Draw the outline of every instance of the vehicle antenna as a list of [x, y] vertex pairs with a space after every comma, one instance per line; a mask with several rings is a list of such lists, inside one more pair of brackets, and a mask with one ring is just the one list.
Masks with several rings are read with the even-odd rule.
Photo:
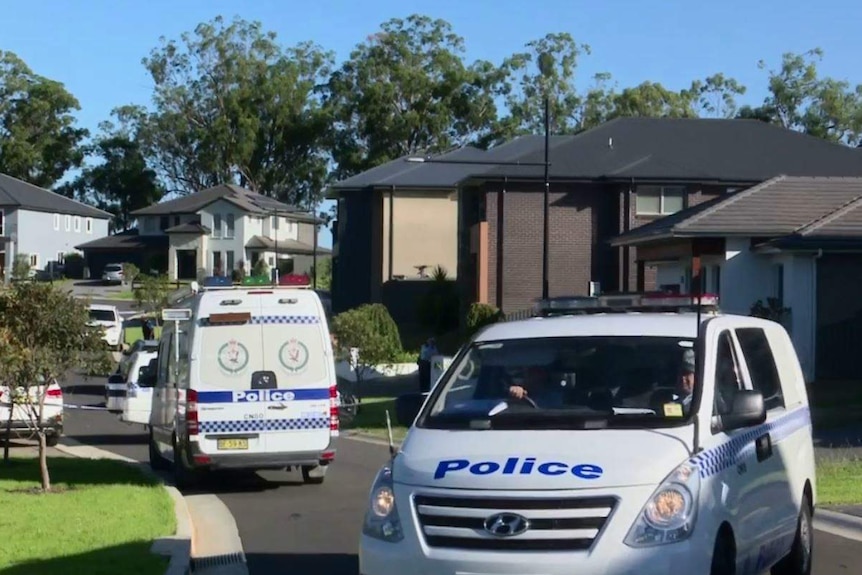
[[390, 459], [394, 459], [396, 454], [396, 449], [394, 445], [391, 423], [390, 417], [389, 410], [385, 410], [389, 447]]

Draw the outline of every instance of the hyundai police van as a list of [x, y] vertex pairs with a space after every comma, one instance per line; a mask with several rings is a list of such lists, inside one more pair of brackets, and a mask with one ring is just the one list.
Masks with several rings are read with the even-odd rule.
[[[332, 442], [339, 433], [334, 358], [324, 309], [317, 294], [307, 287], [254, 285], [256, 278], [247, 278], [241, 286], [222, 285], [215, 277], [173, 309], [164, 311], [166, 322], [160, 338], [156, 380], [150, 417], [149, 458], [153, 468], [173, 468], [175, 482], [183, 486], [194, 482], [211, 469], [300, 469], [305, 483], [322, 483], [336, 452]], [[185, 308], [189, 320], [169, 320], [180, 316]]]
[[412, 425], [400, 449], [380, 471], [373, 484], [360, 539], [360, 574], [365, 575], [541, 574], [548, 575], [759, 574], [806, 575], [811, 571], [813, 510], [816, 502], [815, 470], [809, 406], [801, 368], [789, 336], [781, 325], [760, 318], [720, 314], [715, 296], [689, 297], [653, 293], [544, 300], [537, 318], [489, 325], [462, 349], [406, 425]]

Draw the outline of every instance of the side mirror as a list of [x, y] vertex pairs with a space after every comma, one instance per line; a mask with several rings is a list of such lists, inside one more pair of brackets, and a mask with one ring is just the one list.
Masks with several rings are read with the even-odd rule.
[[125, 383], [126, 379], [120, 374], [113, 374], [109, 376], [107, 383], [110, 384], [118, 384]]
[[415, 392], [399, 395], [395, 401], [395, 418], [398, 425], [405, 427], [411, 427], [428, 395], [429, 394], [420, 392]]
[[766, 420], [766, 410], [764, 398], [761, 392], [750, 390], [741, 390], [735, 393], [732, 408], [730, 413], [721, 416], [721, 430], [728, 431], [760, 425]]

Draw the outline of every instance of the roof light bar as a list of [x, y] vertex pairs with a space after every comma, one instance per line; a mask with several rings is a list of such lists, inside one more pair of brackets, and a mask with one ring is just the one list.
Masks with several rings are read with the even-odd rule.
[[631, 311], [652, 312], [673, 312], [696, 311], [709, 311], [718, 312], [719, 296], [712, 294], [704, 294], [700, 296], [683, 294], [661, 293], [637, 293], [633, 294], [610, 294], [598, 296], [579, 296], [551, 298], [537, 302], [534, 316], [572, 315], [594, 313], [633, 312]]

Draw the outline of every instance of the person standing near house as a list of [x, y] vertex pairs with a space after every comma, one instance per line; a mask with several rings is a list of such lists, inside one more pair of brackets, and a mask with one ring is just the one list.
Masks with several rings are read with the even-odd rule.
[[417, 363], [419, 368], [420, 388], [420, 392], [426, 392], [430, 390], [431, 380], [430, 382], [431, 368], [431, 362], [433, 357], [439, 353], [436, 347], [436, 342], [435, 338], [431, 337], [422, 345]]

